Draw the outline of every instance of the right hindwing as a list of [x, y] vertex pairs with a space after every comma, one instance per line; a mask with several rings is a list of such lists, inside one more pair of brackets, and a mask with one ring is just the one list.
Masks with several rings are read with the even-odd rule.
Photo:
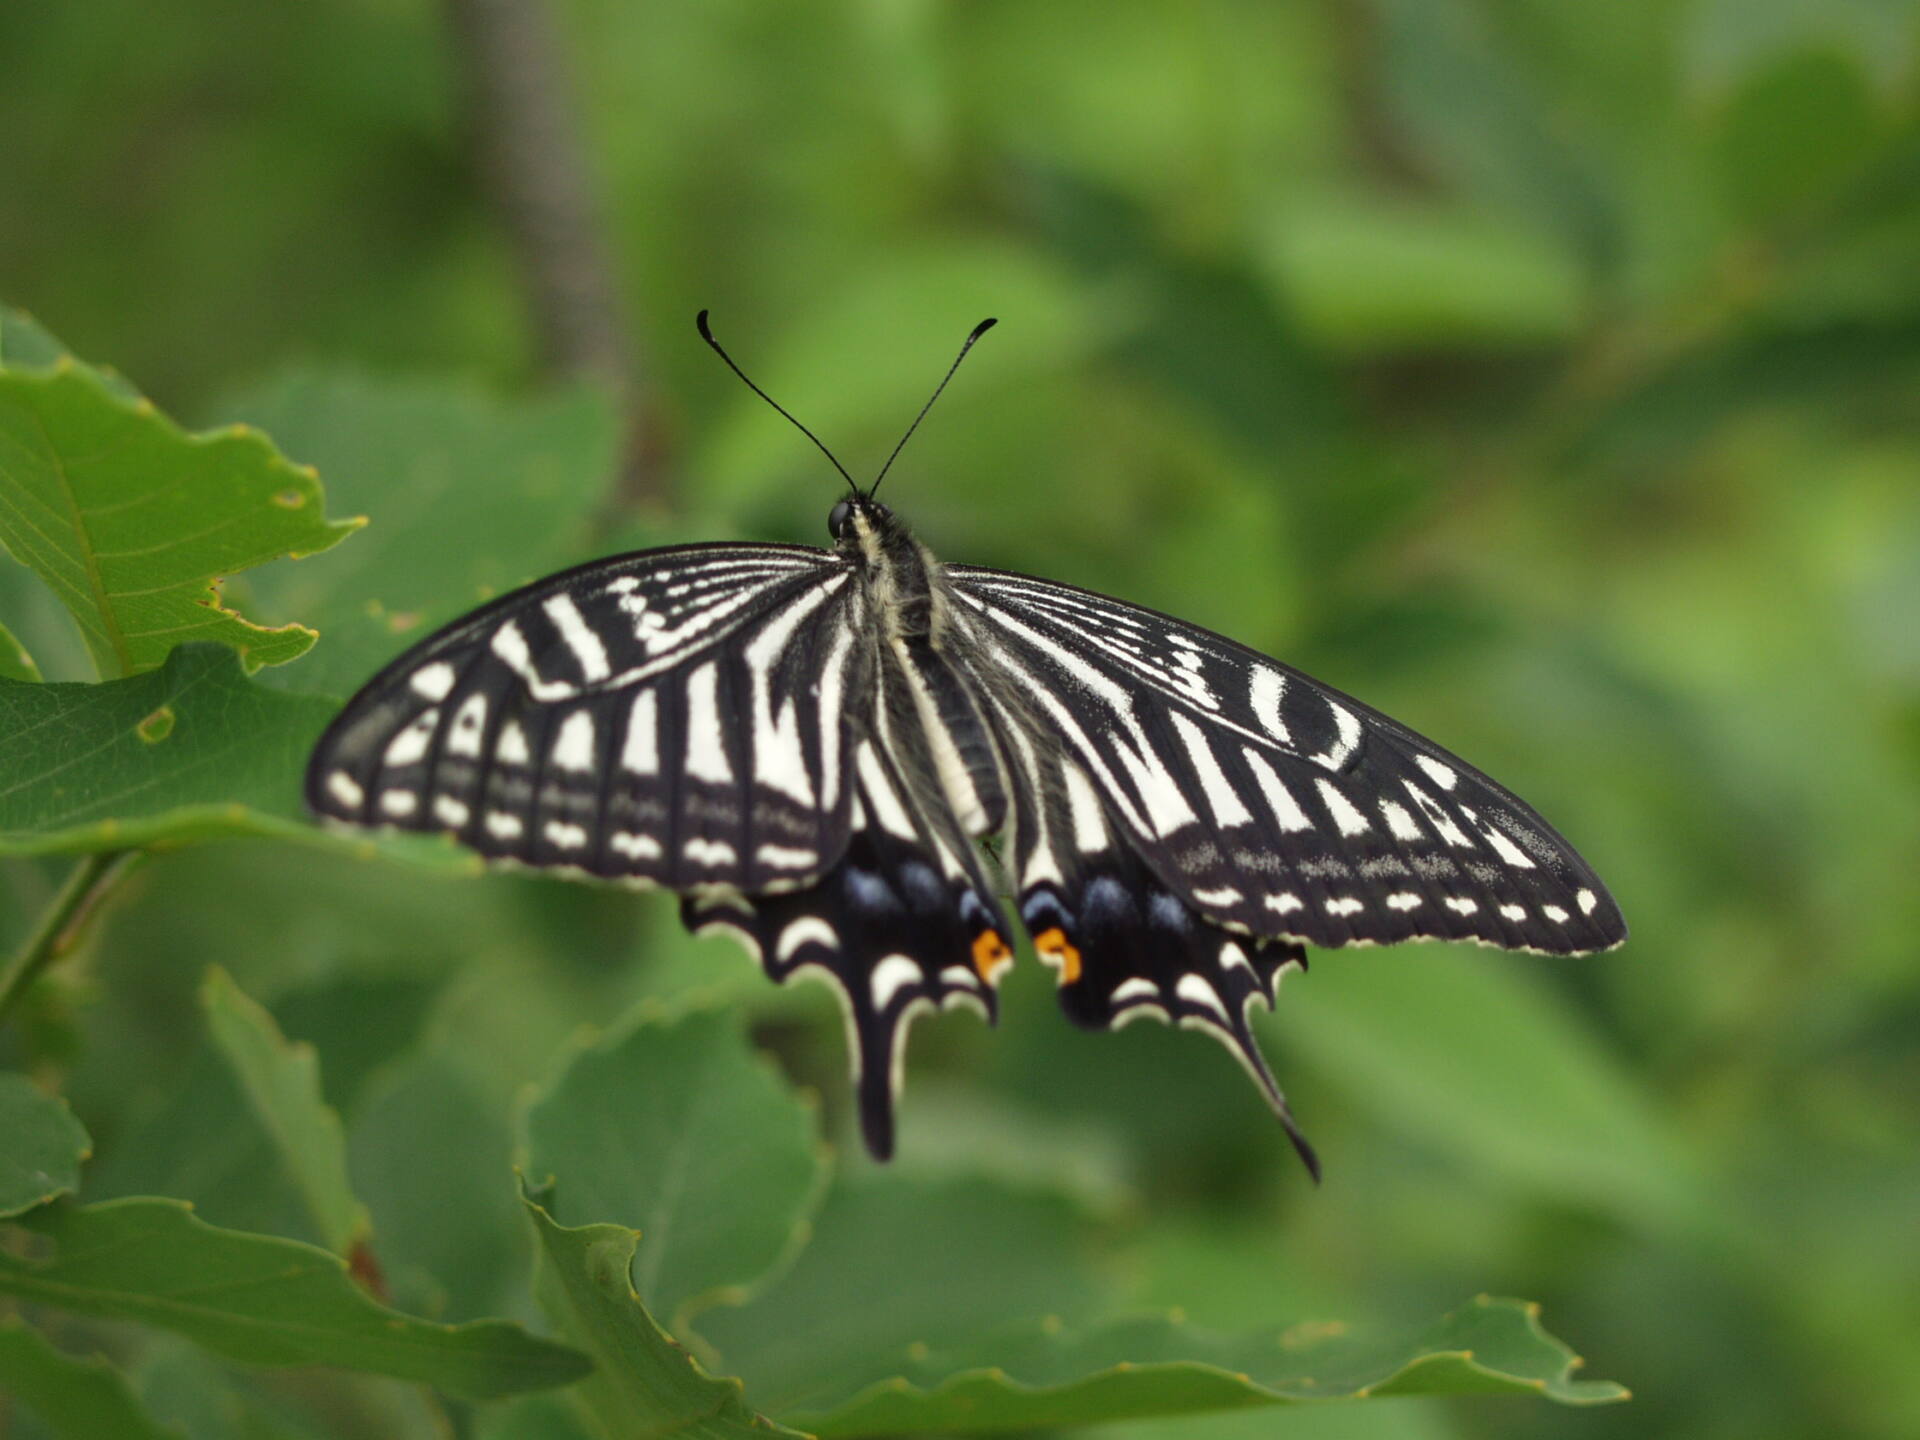
[[316, 812], [340, 821], [446, 833], [490, 858], [682, 889], [778, 890], [806, 885], [838, 861], [848, 842], [852, 795], [846, 697], [867, 687], [863, 602], [854, 569], [833, 554], [798, 546], [722, 544], [667, 548], [595, 562], [525, 588], [470, 614], [402, 655], [348, 704], [317, 746], [307, 774], [307, 799]]

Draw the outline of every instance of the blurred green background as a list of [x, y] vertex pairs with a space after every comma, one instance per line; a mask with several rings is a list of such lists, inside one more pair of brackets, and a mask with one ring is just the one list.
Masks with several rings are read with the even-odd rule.
[[[599, 219], [634, 438], [623, 466], [605, 434], [576, 445], [592, 469], [553, 478], [554, 541], [516, 552], [485, 490], [446, 489], [427, 515], [383, 516], [383, 489], [428, 410], [452, 449], [485, 427], [559, 423], [534, 300], [473, 124], [467, 48], [429, 0], [329, 0], [297, 6], [87, 0], [0, 8], [0, 294], [192, 424], [255, 417], [373, 527], [309, 566], [369, 567], [368, 599], [490, 523], [508, 540], [497, 583], [638, 542], [735, 536], [820, 543], [835, 490], [820, 458], [736, 383], [692, 333], [702, 305], [739, 360], [861, 473], [875, 468], [974, 320], [1002, 318], [894, 472], [889, 498], [944, 557], [1035, 571], [1178, 613], [1277, 654], [1427, 732], [1528, 797], [1607, 876], [1635, 931], [1624, 952], [1576, 961], [1430, 948], [1317, 956], [1265, 1033], [1329, 1177], [1314, 1191], [1235, 1067], [1201, 1039], [1136, 1026], [1113, 1038], [1071, 1033], [1028, 964], [997, 1035], [960, 1016], [915, 1033], [898, 1163], [1059, 1178], [1110, 1215], [1136, 1296], [1220, 1325], [1429, 1316], [1478, 1290], [1524, 1295], [1635, 1401], [1600, 1411], [1430, 1400], [1128, 1428], [1129, 1436], [1913, 1436], [1920, 1414], [1920, 150], [1916, 6], [1899, 0], [1317, 0], [1313, 3], [853, 0], [821, 5], [562, 3], [562, 94]], [[72, 1095], [100, 1143], [89, 1194], [113, 1193], [116, 1124], [146, 1135], [193, 1090], [180, 1024], [205, 963], [219, 961], [320, 1052], [397, 1292], [455, 1317], [508, 1303], [524, 1262], [505, 1168], [510, 1102], [570, 1032], [644, 994], [724, 982], [845, 1134], [837, 1020], [810, 996], [777, 994], [728, 949], [680, 939], [667, 902], [518, 879], [428, 879], [257, 842], [155, 860], [128, 887], [82, 980]], [[392, 436], [326, 421], [312, 399], [354, 390], [395, 406]], [[345, 693], [322, 642], [270, 683]], [[442, 1223], [452, 1187], [499, 1195], [498, 1227]], [[295, 578], [259, 582], [260, 607], [311, 620]], [[17, 627], [56, 679], [63, 640], [30, 616]], [[7, 905], [24, 910], [59, 867], [18, 867]]]

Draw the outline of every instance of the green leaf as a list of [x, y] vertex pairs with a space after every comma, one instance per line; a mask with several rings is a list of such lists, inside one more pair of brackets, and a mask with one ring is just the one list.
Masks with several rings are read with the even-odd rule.
[[1354, 1334], [1341, 1323], [1304, 1324], [1279, 1333], [1232, 1337], [1189, 1326], [1178, 1315], [1113, 1321], [1078, 1331], [1051, 1320], [1025, 1323], [956, 1350], [903, 1349], [893, 1375], [782, 1417], [826, 1438], [957, 1431], [991, 1433], [1078, 1426], [1124, 1419], [1375, 1396], [1530, 1393], [1568, 1404], [1587, 1405], [1628, 1398], [1617, 1384], [1573, 1379], [1578, 1357], [1538, 1326], [1535, 1307], [1518, 1301], [1481, 1297], [1417, 1336], [1395, 1341]]
[[68, 353], [67, 348], [28, 313], [0, 304], [0, 368], [50, 368]]
[[0, 672], [0, 677], [68, 680], [97, 678], [93, 663], [77, 628], [55, 595], [30, 569], [0, 554], [0, 616], [4, 616], [6, 628], [30, 658], [32, 674], [22, 674], [18, 661]]
[[145, 400], [114, 393], [98, 373], [63, 356], [48, 370], [0, 370], [0, 543], [53, 587], [80, 627], [99, 672], [106, 677], [133, 675], [160, 666], [174, 647], [191, 639], [215, 641], [234, 647], [249, 670], [294, 659], [311, 646], [316, 633], [296, 623], [269, 630], [220, 605], [219, 578], [284, 555], [296, 557], [328, 549], [362, 522], [329, 523], [316, 474], [286, 462], [264, 436], [240, 426], [206, 435], [188, 435]]
[[317, 1058], [311, 1046], [288, 1043], [267, 1011], [242, 993], [224, 971], [216, 967], [208, 972], [200, 994], [212, 1041], [238, 1082], [252, 1116], [268, 1137], [277, 1160], [290, 1177], [326, 1247], [343, 1256], [368, 1237], [368, 1214], [354, 1196], [348, 1176], [344, 1136], [337, 1114], [323, 1100]]
[[1459, 209], [1422, 205], [1355, 194], [1298, 197], [1278, 216], [1272, 231], [1271, 262], [1277, 283], [1305, 329], [1335, 350], [1362, 354], [1418, 346], [1474, 347], [1536, 344], [1573, 335], [1582, 319], [1584, 282], [1578, 265], [1560, 245], [1515, 223]]
[[21, 1222], [53, 1245], [52, 1255], [27, 1258], [0, 1251], [0, 1293], [91, 1316], [147, 1324], [183, 1335], [215, 1353], [249, 1364], [284, 1366], [325, 1365], [428, 1383], [465, 1398], [485, 1399], [569, 1383], [587, 1372], [587, 1357], [498, 1319], [453, 1326], [433, 1325], [382, 1306], [356, 1286], [338, 1256], [300, 1242], [219, 1229], [198, 1221], [181, 1201], [143, 1197], [36, 1212]]
[[1904, 0], [1729, 0], [1703, 0], [1687, 9], [1680, 53], [1684, 76], [1691, 87], [1711, 92], [1731, 88], [1791, 50], [1827, 50], [1854, 63], [1884, 89], [1896, 88], [1910, 74], [1914, 57], [1913, 10]]
[[194, 1440], [278, 1440], [287, 1433], [266, 1423], [248, 1402], [238, 1375], [231, 1367], [177, 1336], [156, 1336], [142, 1346], [138, 1361], [129, 1364], [129, 1371], [144, 1405], [157, 1417], [179, 1428]]
[[655, 1002], [644, 1002], [630, 1023], [572, 1055], [555, 1082], [527, 1110], [524, 1122], [525, 1172], [554, 1185], [549, 1205], [557, 1218], [616, 1220], [639, 1230], [633, 1283], [650, 1308], [678, 1329], [686, 1313], [721, 1298], [737, 1301], [790, 1251], [820, 1195], [825, 1173], [810, 1106], [798, 1099], [765, 1059], [753, 1053], [734, 1010], [708, 1007], [673, 1016]]
[[1480, 1165], [1568, 1202], [1660, 1224], [1682, 1223], [1700, 1216], [1695, 1182], [1643, 1093], [1527, 967], [1548, 963], [1529, 957], [1497, 957], [1457, 948], [1446, 951], [1350, 952], [1328, 957], [1306, 980], [1289, 985], [1279, 1017], [1265, 1027], [1283, 1037], [1276, 1047], [1310, 1056], [1329, 1084], [1339, 1084], [1386, 1123], [1403, 1128], [1418, 1142], [1462, 1152]]
[[715, 1440], [796, 1436], [793, 1432], [770, 1423], [747, 1407], [739, 1381], [713, 1377], [650, 1317], [629, 1280], [640, 1233], [614, 1224], [569, 1228], [556, 1223], [548, 1210], [531, 1197], [523, 1197], [543, 1255], [538, 1289], [544, 1306], [558, 1327], [593, 1356], [596, 1370], [578, 1389], [604, 1440], [658, 1440], [675, 1435]]
[[1729, 97], [1712, 139], [1717, 179], [1736, 211], [1750, 220], [1764, 222], [1827, 201], [1864, 170], [1882, 136], [1882, 126], [1865, 74], [1847, 58], [1823, 48], [1787, 52], [1746, 78]]
[[744, 1307], [708, 1310], [699, 1318], [699, 1335], [713, 1346], [728, 1370], [743, 1377], [758, 1405], [779, 1415], [841, 1402], [855, 1387], [890, 1376], [907, 1346], [962, 1347], [1001, 1326], [1052, 1313], [1077, 1322], [1094, 1312], [1105, 1291], [1089, 1264], [1097, 1230], [1078, 1205], [1058, 1193], [1027, 1191], [976, 1178], [919, 1183], [888, 1173], [837, 1182], [814, 1222], [812, 1237], [790, 1270]]
[[[0, 369], [45, 370], [75, 359], [69, 348], [27, 312], [0, 305]], [[140, 392], [122, 375], [108, 367], [94, 367], [94, 372], [111, 393], [132, 402], [141, 400]]]
[[551, 1393], [518, 1398], [502, 1406], [492, 1407], [478, 1419], [477, 1440], [600, 1440], [571, 1395]]
[[9, 1318], [0, 1321], [0, 1395], [11, 1396], [28, 1407], [56, 1438], [71, 1440], [185, 1440], [180, 1431], [160, 1424], [144, 1409], [124, 1376], [99, 1355], [83, 1359], [60, 1352], [38, 1333]]
[[443, 842], [409, 844], [394, 836], [374, 842], [318, 829], [304, 820], [300, 786], [307, 753], [336, 706], [326, 699], [280, 694], [249, 682], [236, 655], [220, 646], [197, 645], [179, 649], [156, 671], [114, 682], [33, 684], [0, 679], [0, 736], [6, 740], [7, 783], [0, 790], [0, 854], [80, 853], [144, 846], [169, 846], [234, 835], [276, 835], [369, 854], [380, 848], [459, 868], [479, 867]]
[[4, 625], [0, 625], [0, 678], [22, 681], [39, 681], [43, 677], [29, 652]]
[[514, 1143], [506, 1108], [473, 1080], [455, 1052], [467, 1044], [457, 1036], [420, 1047], [383, 1066], [353, 1115], [350, 1137], [352, 1172], [373, 1213], [381, 1265], [395, 1297], [404, 1297], [413, 1309], [445, 1320], [490, 1313], [519, 1313], [530, 1274], [530, 1240], [512, 1184]]
[[264, 615], [315, 624], [325, 637], [308, 662], [274, 680], [344, 695], [350, 693], [401, 649], [482, 600], [596, 553], [585, 522], [614, 477], [619, 445], [619, 422], [605, 395], [584, 387], [512, 403], [448, 382], [380, 379], [316, 370], [295, 372], [240, 397], [226, 410], [270, 433], [284, 452], [316, 466], [327, 477], [331, 502], [371, 517], [366, 533], [317, 564], [277, 564], [251, 576], [253, 602]]
[[91, 1142], [86, 1131], [61, 1098], [45, 1093], [23, 1075], [0, 1072], [0, 1178], [0, 1217], [15, 1215], [73, 1191], [78, 1185], [80, 1163], [91, 1155]]

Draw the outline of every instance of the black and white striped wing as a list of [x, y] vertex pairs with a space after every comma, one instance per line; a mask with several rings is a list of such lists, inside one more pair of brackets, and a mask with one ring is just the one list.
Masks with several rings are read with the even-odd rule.
[[742, 941], [776, 982], [818, 977], [837, 991], [847, 1023], [849, 1059], [863, 1135], [870, 1152], [879, 1160], [891, 1156], [907, 1034], [916, 1016], [961, 1005], [992, 1019], [997, 1015], [996, 986], [1013, 957], [1011, 936], [980, 852], [938, 790], [935, 760], [926, 735], [914, 721], [907, 678], [883, 652], [873, 681], [849, 717], [854, 730], [851, 838], [841, 862], [806, 889], [762, 896], [720, 894], [691, 896], [681, 902], [683, 922], [695, 933], [725, 932]]
[[1068, 804], [1043, 847], [1028, 828], [1015, 880], [1025, 894], [1032, 873], [1086, 873], [1088, 849], [1121, 844], [1137, 852], [1158, 881], [1209, 921], [1254, 935], [1334, 947], [1434, 937], [1570, 955], [1612, 948], [1627, 934], [1619, 909], [1586, 862], [1524, 802], [1444, 749], [1345, 695], [1212, 632], [1075, 587], [977, 567], [948, 566], [969, 663], [1014, 715], [1071, 759], [1059, 784]]
[[718, 887], [761, 892], [807, 885], [837, 862], [848, 845], [852, 796], [846, 697], [868, 685], [859, 586], [846, 561], [799, 546], [717, 544], [660, 549], [598, 561], [549, 578], [484, 606], [404, 653], [351, 700], [315, 747], [306, 778], [307, 801], [320, 815], [343, 822], [447, 833], [489, 858], [686, 890]]

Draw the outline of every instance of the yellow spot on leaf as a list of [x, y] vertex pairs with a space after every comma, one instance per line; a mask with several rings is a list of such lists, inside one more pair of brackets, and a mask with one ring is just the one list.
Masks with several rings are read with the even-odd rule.
[[395, 634], [401, 634], [419, 625], [422, 617], [418, 612], [395, 612], [388, 617], [388, 629]]
[[273, 497], [273, 503], [286, 509], [300, 509], [305, 503], [305, 495], [298, 489], [290, 487], [277, 492]]
[[156, 744], [164, 740], [171, 732], [174, 727], [176, 717], [171, 707], [162, 706], [138, 723], [137, 732], [140, 738], [148, 744]]
[[1058, 968], [1061, 986], [1077, 982], [1083, 972], [1080, 952], [1068, 941], [1061, 928], [1053, 927], [1042, 932], [1033, 939], [1036, 952]]

